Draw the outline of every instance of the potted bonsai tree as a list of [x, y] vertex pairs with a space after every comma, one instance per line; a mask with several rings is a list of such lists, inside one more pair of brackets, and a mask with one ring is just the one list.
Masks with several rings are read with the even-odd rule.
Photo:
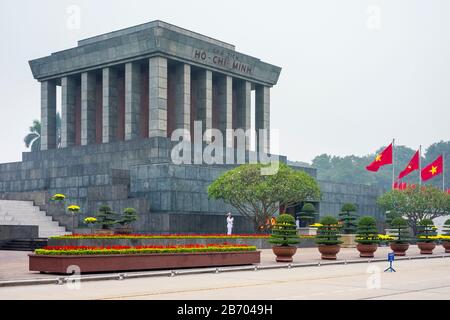
[[309, 203], [305, 203], [303, 206], [301, 211], [299, 215], [300, 221], [304, 226], [299, 227], [299, 234], [302, 235], [315, 235], [317, 230], [318, 229], [312, 228], [310, 226], [310, 224], [314, 223], [317, 213], [316, 214], [316, 209], [313, 204]]
[[390, 225], [392, 231], [392, 235], [394, 239], [390, 243], [390, 247], [393, 251], [396, 256], [405, 256], [406, 252], [409, 248], [410, 236], [409, 238], [408, 224], [406, 220], [400, 217], [398, 217], [391, 220]]
[[132, 233], [132, 229], [131, 224], [136, 221], [137, 221], [138, 217], [136, 210], [133, 208], [125, 208], [122, 214], [121, 219], [116, 222], [122, 227], [115, 229], [115, 233], [120, 234], [130, 234]]
[[370, 216], [364, 216], [359, 219], [357, 227], [356, 241], [358, 244], [357, 249], [360, 253], [360, 257], [374, 258], [374, 252], [378, 249], [378, 245], [380, 241], [378, 237], [378, 231], [376, 225], [376, 221], [374, 217]]
[[116, 214], [114, 213], [110, 207], [106, 205], [101, 205], [98, 211], [97, 218], [97, 223], [101, 226], [101, 230], [97, 230], [97, 233], [102, 234], [114, 234], [113, 230], [111, 230], [113, 226], [117, 223], [116, 219], [114, 218]]
[[356, 245], [356, 240], [355, 242], [356, 234], [355, 236], [356, 230], [356, 222], [358, 215], [356, 214], [357, 208], [353, 203], [344, 203], [339, 214], [339, 221], [341, 225], [341, 233], [342, 247], [347, 248], [354, 248]]
[[293, 257], [297, 250], [297, 245], [300, 241], [299, 237], [297, 234], [296, 226], [294, 217], [288, 214], [281, 214], [276, 220], [275, 224], [272, 228], [272, 232], [269, 239], [269, 243], [273, 244], [272, 250], [276, 257], [276, 262], [293, 262]]
[[430, 219], [424, 219], [418, 223], [418, 229], [419, 232], [417, 238], [417, 243], [421, 254], [432, 254], [434, 249], [436, 246], [435, 242], [437, 233], [433, 221]]
[[339, 240], [339, 228], [338, 221], [335, 217], [329, 216], [324, 216], [320, 221], [321, 226], [319, 227], [317, 236], [316, 237], [316, 242], [318, 245], [318, 249], [321, 254], [321, 258], [327, 260], [336, 260], [336, 256], [340, 249], [340, 244], [343, 242]]
[[442, 242], [443, 246], [445, 249], [445, 253], [450, 253], [450, 219], [449, 219], [445, 221], [444, 225], [443, 234], [443, 238]]

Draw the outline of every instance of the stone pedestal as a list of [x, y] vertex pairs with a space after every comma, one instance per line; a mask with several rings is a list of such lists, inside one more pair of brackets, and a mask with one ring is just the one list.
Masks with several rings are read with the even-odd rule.
[[316, 236], [317, 234], [317, 228], [307, 227], [300, 227], [302, 228], [298, 228], [297, 231], [299, 236]]
[[356, 235], [354, 234], [342, 234], [340, 238], [341, 242], [342, 240], [343, 242], [341, 245], [342, 248], [356, 248], [356, 243], [355, 238], [356, 240]]

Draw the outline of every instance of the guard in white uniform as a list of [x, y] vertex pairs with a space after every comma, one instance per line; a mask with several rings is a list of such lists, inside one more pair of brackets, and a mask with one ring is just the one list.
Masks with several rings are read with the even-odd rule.
[[232, 233], [234, 219], [231, 215], [231, 213], [228, 213], [227, 218], [227, 235], [231, 235]]

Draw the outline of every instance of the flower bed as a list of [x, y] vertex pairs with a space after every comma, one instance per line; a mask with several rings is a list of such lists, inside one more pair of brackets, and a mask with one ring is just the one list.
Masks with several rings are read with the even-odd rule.
[[124, 246], [97, 247], [81, 246], [47, 247], [36, 250], [34, 254], [29, 254], [29, 271], [36, 271], [63, 274], [70, 273], [73, 266], [79, 267], [81, 273], [97, 272], [130, 271], [161, 269], [171, 269], [182, 268], [245, 265], [260, 263], [260, 253], [255, 246], [229, 244], [199, 245], [170, 246], [140, 246], [136, 247]]
[[[269, 249], [273, 247], [268, 241], [269, 235], [234, 235], [230, 236], [221, 234], [189, 234], [185, 235], [179, 234], [157, 235], [148, 234], [120, 235], [83, 234], [81, 235], [74, 235], [51, 237], [47, 244], [51, 246], [93, 246], [97, 247], [116, 246], [167, 246], [193, 244], [207, 245], [212, 244], [222, 244], [226, 242], [229, 244], [246, 244], [255, 246], [259, 249]], [[301, 242], [299, 247], [315, 247], [314, 236], [300, 236]]]
[[138, 247], [122, 246], [96, 247], [82, 246], [68, 246], [58, 247], [48, 246], [41, 249], [35, 249], [35, 255], [99, 255], [122, 254], [162, 253], [211, 252], [225, 252], [248, 251], [256, 251], [256, 247], [247, 245], [212, 244], [208, 245], [202, 245], [194, 244], [196, 245], [172, 246], [136, 246]]

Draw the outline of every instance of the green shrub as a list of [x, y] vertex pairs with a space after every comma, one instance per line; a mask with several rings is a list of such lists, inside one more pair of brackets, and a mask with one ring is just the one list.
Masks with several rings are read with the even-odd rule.
[[346, 203], [342, 206], [341, 211], [341, 213], [339, 213], [339, 219], [342, 223], [342, 228], [341, 232], [344, 234], [354, 234], [356, 231], [356, 221], [358, 217], [357, 213], [356, 215], [357, 207], [352, 203]]
[[393, 236], [396, 240], [390, 241], [397, 244], [405, 244], [409, 243], [411, 239], [409, 233], [408, 228], [408, 224], [406, 220], [400, 217], [399, 217], [392, 219], [390, 223], [390, 227], [395, 230]]
[[378, 231], [376, 225], [376, 221], [374, 217], [370, 216], [364, 216], [359, 219], [357, 227], [356, 242], [360, 244], [378, 244], [380, 241], [378, 237]]
[[450, 236], [450, 219], [446, 220], [444, 223], [443, 230], [443, 234], [449, 236]]
[[101, 205], [98, 211], [97, 218], [99, 224], [101, 225], [102, 229], [110, 229], [113, 225], [117, 223], [115, 216], [116, 215], [109, 206], [105, 205]]
[[306, 223], [304, 224], [307, 226], [315, 221], [317, 215], [316, 210], [313, 204], [309, 203], [305, 203], [303, 206], [301, 211], [299, 215], [301, 221]]
[[343, 243], [339, 239], [340, 228], [338, 224], [338, 220], [332, 216], [324, 216], [320, 221], [321, 227], [318, 228], [316, 239], [316, 243], [320, 245], [337, 245]]
[[420, 242], [424, 242], [428, 243], [435, 242], [436, 239], [434, 237], [438, 236], [437, 235], [436, 229], [432, 220], [428, 219], [424, 219], [419, 222], [419, 223], [417, 227], [418, 228], [418, 232], [417, 241]]
[[288, 214], [281, 214], [276, 220], [275, 224], [272, 228], [272, 233], [269, 238], [268, 242], [277, 246], [289, 246], [298, 244], [300, 241], [299, 237], [297, 234], [296, 226], [294, 217]]
[[135, 209], [133, 208], [125, 208], [123, 211], [121, 218], [117, 223], [123, 226], [127, 226], [138, 220], [138, 215]]

